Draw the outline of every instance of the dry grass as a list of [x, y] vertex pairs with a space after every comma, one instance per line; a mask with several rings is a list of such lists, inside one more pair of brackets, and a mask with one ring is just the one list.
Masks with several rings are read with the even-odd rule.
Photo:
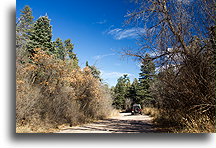
[[159, 115], [159, 110], [157, 108], [149, 107], [144, 107], [142, 111], [143, 113], [152, 117], [157, 118]]
[[215, 121], [212, 121], [208, 116], [204, 115], [196, 117], [192, 117], [194, 116], [187, 118], [189, 119], [184, 119], [184, 117], [182, 123], [184, 123], [185, 127], [181, 130], [177, 130], [174, 132], [181, 133], [215, 133]]
[[113, 109], [109, 116], [109, 117], [113, 117], [121, 115], [119, 113], [122, 111], [115, 109]]
[[176, 111], [175, 116], [165, 113], [167, 111], [156, 108], [150, 107], [147, 107], [143, 108], [143, 113], [152, 117], [153, 117], [153, 122], [163, 129], [166, 129], [170, 131], [168, 132], [181, 133], [215, 133], [216, 129], [215, 125], [215, 121], [210, 118], [206, 115], [203, 115], [196, 113], [196, 115], [190, 114], [192, 115], [187, 115], [187, 119], [181, 112], [177, 112]]
[[170, 132], [179, 133], [215, 133], [215, 128], [216, 130], [215, 124], [215, 120], [213, 120], [206, 115], [202, 115], [196, 114], [185, 115], [180, 112], [176, 112], [175, 115], [167, 113], [164, 110], [159, 112], [158, 113], [156, 117], [155, 115], [154, 122], [161, 127], [168, 129], [169, 129]]

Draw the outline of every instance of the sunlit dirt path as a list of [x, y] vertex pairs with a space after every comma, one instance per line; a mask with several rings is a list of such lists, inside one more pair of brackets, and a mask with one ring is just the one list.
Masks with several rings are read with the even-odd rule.
[[59, 133], [149, 133], [162, 132], [162, 131], [155, 127], [152, 123], [152, 118], [146, 115], [132, 115], [129, 113], [120, 113], [119, 116], [112, 117], [107, 119], [101, 120], [98, 121], [93, 123], [87, 124], [80, 126], [71, 127], [62, 129]]

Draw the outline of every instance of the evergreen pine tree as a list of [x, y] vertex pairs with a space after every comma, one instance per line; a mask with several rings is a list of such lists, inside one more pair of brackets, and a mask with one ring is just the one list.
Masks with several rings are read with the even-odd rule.
[[131, 100], [132, 104], [136, 104], [134, 103], [139, 104], [141, 103], [141, 101], [140, 97], [138, 93], [139, 93], [139, 82], [137, 78], [135, 78], [129, 89], [128, 95]]
[[66, 56], [66, 53], [65, 48], [61, 39], [59, 38], [58, 37], [54, 43], [54, 49], [53, 54], [55, 54], [57, 58], [60, 58], [61, 60], [65, 60]]
[[139, 79], [140, 83], [147, 89], [149, 88], [149, 86], [148, 82], [152, 80], [153, 80], [153, 79], [155, 75], [155, 64], [153, 63], [149, 54], [146, 54], [145, 58], [146, 59], [142, 61], [141, 66], [141, 73], [139, 73], [139, 77], [140, 75]]
[[86, 63], [86, 67], [90, 66], [89, 65], [87, 60]]
[[28, 61], [28, 52], [26, 46], [27, 43], [29, 39], [29, 37], [32, 31], [33, 24], [33, 20], [32, 11], [30, 7], [29, 6], [25, 6], [21, 12], [20, 16], [17, 21], [16, 26], [16, 45], [17, 59], [22, 63], [26, 61]]
[[34, 23], [33, 30], [29, 38], [30, 39], [27, 45], [27, 47], [28, 49], [31, 54], [35, 53], [34, 50], [36, 48], [40, 48], [45, 51], [49, 52], [54, 53], [54, 49], [53, 44], [51, 41], [52, 35], [52, 26], [50, 24], [50, 19], [49, 21], [48, 16], [42, 16]]
[[117, 81], [117, 83], [114, 89], [114, 91], [115, 95], [116, 95], [114, 99], [113, 104], [117, 109], [125, 109], [125, 101], [128, 96], [128, 92], [130, 85], [130, 80], [128, 76], [127, 75], [126, 73], [125, 75], [121, 76]]
[[31, 33], [33, 25], [33, 19], [34, 17], [32, 15], [32, 11], [30, 7], [29, 6], [25, 6], [21, 12], [20, 17], [17, 22], [16, 27], [16, 31], [18, 36], [20, 36], [25, 40], [26, 40], [30, 37], [29, 36]]
[[73, 51], [74, 47], [74, 44], [72, 44], [70, 39], [68, 39], [64, 41], [64, 43], [65, 51], [67, 55], [73, 62], [75, 66], [77, 65], [78, 67], [78, 59], [76, 55]]
[[149, 54], [146, 54], [145, 58], [146, 59], [142, 61], [141, 66], [141, 73], [139, 74], [140, 78], [139, 76], [139, 82], [138, 93], [137, 93], [139, 97], [139, 101], [141, 102], [151, 100], [152, 98], [149, 90], [150, 86], [150, 85], [154, 79], [155, 75], [155, 64], [153, 63]]
[[76, 59], [76, 55], [73, 51], [74, 47], [74, 45], [72, 44], [70, 39], [68, 39], [64, 41], [64, 43], [65, 49], [70, 59]]
[[93, 76], [94, 77], [97, 79], [99, 79], [99, 81], [103, 81], [102, 80], [100, 77], [101, 72], [95, 67], [97, 66], [92, 65], [91, 67], [88, 63], [88, 61], [86, 61], [86, 67], [88, 67], [91, 71], [91, 73]]

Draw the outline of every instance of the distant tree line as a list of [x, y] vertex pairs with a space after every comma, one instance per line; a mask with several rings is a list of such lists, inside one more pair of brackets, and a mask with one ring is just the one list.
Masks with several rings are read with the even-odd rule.
[[124, 75], [119, 78], [115, 87], [112, 87], [112, 91], [114, 92], [114, 99], [113, 104], [117, 109], [128, 110], [130, 109], [133, 104], [140, 104], [143, 106], [145, 106], [149, 104], [154, 104], [155, 100], [152, 95], [150, 89], [150, 85], [156, 80], [155, 65], [150, 59], [150, 55], [148, 54], [146, 54], [145, 58], [150, 60], [144, 60], [140, 62], [140, 68], [141, 72], [139, 74], [139, 79], [135, 78], [132, 83], [131, 83], [129, 78], [127, 74]]

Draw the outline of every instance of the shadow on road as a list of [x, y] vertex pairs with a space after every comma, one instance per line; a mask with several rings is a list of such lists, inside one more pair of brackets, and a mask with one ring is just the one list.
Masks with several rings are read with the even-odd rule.
[[[151, 132], [155, 132], [152, 124], [146, 123], [142, 121], [125, 120], [109, 119], [99, 122], [96, 122], [97, 126], [96, 127], [86, 126], [86, 128], [93, 130], [103, 130], [113, 132], [127, 133], [128, 132], [135, 132], [142, 133], [142, 132], [146, 133]], [[100, 124], [101, 126], [102, 124], [103, 128], [101, 128]]]
[[120, 118], [112, 118], [99, 121], [81, 126], [64, 129], [61, 133], [86, 133], [91, 132], [100, 133], [104, 132], [105, 133], [157, 133], [166, 132], [168, 131], [161, 130], [153, 124], [152, 125], [151, 120], [148, 116], [136, 115], [135, 116], [127, 113], [128, 114], [125, 113], [124, 115], [119, 117]]

